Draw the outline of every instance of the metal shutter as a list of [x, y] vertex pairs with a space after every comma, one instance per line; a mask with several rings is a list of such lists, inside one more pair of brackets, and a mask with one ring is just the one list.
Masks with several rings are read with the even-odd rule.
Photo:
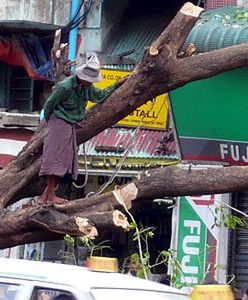
[[[240, 291], [244, 287], [248, 287], [248, 228], [238, 228], [234, 230], [230, 230], [229, 241], [229, 275], [235, 275], [234, 288]], [[233, 193], [232, 204], [233, 206], [247, 214], [248, 214], [248, 192]], [[248, 222], [248, 219], [245, 220]]]

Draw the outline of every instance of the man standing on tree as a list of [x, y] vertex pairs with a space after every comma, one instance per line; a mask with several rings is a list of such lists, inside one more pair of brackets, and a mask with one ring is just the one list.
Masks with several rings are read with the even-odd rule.
[[77, 124], [85, 118], [85, 109], [88, 101], [98, 103], [102, 102], [109, 97], [111, 93], [115, 90], [124, 82], [126, 78], [121, 79], [120, 81], [103, 90], [94, 87], [93, 83], [99, 82], [103, 79], [100, 70], [100, 65], [97, 57], [94, 53], [87, 62], [76, 70], [76, 74], [69, 77], [64, 80], [56, 86], [54, 91], [45, 103], [44, 110], [44, 117], [47, 123], [48, 132], [44, 144], [41, 167], [39, 176], [48, 176], [48, 185], [41, 197], [39, 203], [44, 204], [52, 203], [57, 204], [64, 204], [68, 200], [56, 196], [55, 190], [60, 178], [68, 174], [76, 181], [78, 173], [78, 162], [77, 151], [76, 134], [75, 130]]

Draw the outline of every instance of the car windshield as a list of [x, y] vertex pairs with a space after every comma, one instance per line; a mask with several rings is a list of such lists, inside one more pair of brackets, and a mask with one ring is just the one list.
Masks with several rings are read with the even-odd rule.
[[95, 289], [92, 289], [91, 291], [93, 295], [96, 300], [138, 300], [136, 299], [149, 300], [187, 300], [190, 298], [186, 295], [183, 295], [174, 293], [164, 292], [160, 292], [145, 290], [122, 289], [104, 289], [99, 288]]
[[14, 300], [16, 295], [17, 295], [17, 292], [20, 287], [20, 286], [12, 284], [0, 282], [0, 300]]

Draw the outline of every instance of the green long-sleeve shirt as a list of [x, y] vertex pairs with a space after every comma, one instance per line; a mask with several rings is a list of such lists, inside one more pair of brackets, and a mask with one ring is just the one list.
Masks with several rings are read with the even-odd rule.
[[103, 102], [118, 86], [118, 84], [112, 85], [104, 89], [97, 88], [92, 85], [89, 87], [83, 88], [80, 92], [80, 87], [77, 81], [76, 74], [67, 78], [57, 85], [53, 93], [47, 100], [44, 107], [44, 117], [47, 122], [53, 112], [57, 117], [62, 119], [70, 123], [75, 123], [79, 122], [83, 120], [85, 116], [85, 111], [88, 100], [89, 101], [97, 103]]

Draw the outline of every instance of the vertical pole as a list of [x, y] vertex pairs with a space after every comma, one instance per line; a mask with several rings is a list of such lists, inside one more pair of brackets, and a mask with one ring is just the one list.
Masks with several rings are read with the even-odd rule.
[[[69, 42], [68, 59], [70, 60], [74, 60], [76, 59], [77, 45], [77, 37], [78, 29], [77, 27], [71, 30], [70, 31], [69, 38]], [[71, 20], [73, 19], [76, 14], [80, 4], [80, 0], [72, 0], [71, 5]], [[74, 20], [77, 21], [78, 17]], [[74, 71], [73, 68], [72, 71]]]

